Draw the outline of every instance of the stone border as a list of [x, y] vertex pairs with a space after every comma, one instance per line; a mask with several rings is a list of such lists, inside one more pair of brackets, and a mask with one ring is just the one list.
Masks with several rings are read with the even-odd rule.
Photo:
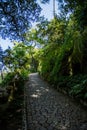
[[26, 99], [25, 88], [26, 84], [24, 87], [24, 98], [23, 105], [22, 118], [22, 130], [27, 130], [27, 118], [26, 113], [27, 115], [26, 110]]

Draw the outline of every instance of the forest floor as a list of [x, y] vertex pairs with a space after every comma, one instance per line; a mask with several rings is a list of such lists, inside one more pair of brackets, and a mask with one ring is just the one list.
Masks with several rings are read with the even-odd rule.
[[29, 75], [29, 82], [28, 80], [25, 86], [25, 92], [26, 100], [27, 112], [26, 117], [27, 115], [27, 130], [87, 130], [87, 112], [85, 108], [84, 108], [78, 103], [74, 101], [67, 96], [58, 92], [47, 84], [45, 81], [43, 81], [37, 73], [34, 73]]

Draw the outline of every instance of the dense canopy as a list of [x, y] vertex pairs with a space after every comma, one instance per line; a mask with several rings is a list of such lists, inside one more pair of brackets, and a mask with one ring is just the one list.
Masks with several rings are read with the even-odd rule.
[[27, 29], [31, 27], [31, 21], [35, 21], [37, 20], [41, 10], [40, 6], [37, 4], [36, 0], [0, 0], [0, 34], [3, 38], [8, 37], [10, 37], [10, 39], [17, 39], [21, 37], [22, 37], [23, 33], [24, 33], [28, 30]]

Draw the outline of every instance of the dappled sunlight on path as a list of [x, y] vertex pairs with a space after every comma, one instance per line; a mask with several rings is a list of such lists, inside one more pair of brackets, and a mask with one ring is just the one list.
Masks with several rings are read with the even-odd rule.
[[26, 84], [26, 91], [27, 113], [27, 124], [28, 130], [87, 130], [87, 112], [85, 112], [85, 110], [80, 107], [81, 106], [77, 104], [72, 102], [68, 97], [58, 92], [49, 86], [46, 82], [42, 80], [38, 74], [39, 73], [34, 73], [29, 75], [29, 80]]

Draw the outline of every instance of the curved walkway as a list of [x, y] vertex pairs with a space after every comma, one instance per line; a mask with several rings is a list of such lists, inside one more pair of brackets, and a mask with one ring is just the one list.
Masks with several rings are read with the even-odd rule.
[[70, 99], [66, 96], [58, 92], [54, 89], [50, 87], [50, 89], [47, 83], [43, 81], [37, 73], [34, 73], [29, 75], [29, 80], [26, 84], [25, 88], [27, 107], [27, 130], [87, 130], [87, 112], [79, 105], [75, 103]]

